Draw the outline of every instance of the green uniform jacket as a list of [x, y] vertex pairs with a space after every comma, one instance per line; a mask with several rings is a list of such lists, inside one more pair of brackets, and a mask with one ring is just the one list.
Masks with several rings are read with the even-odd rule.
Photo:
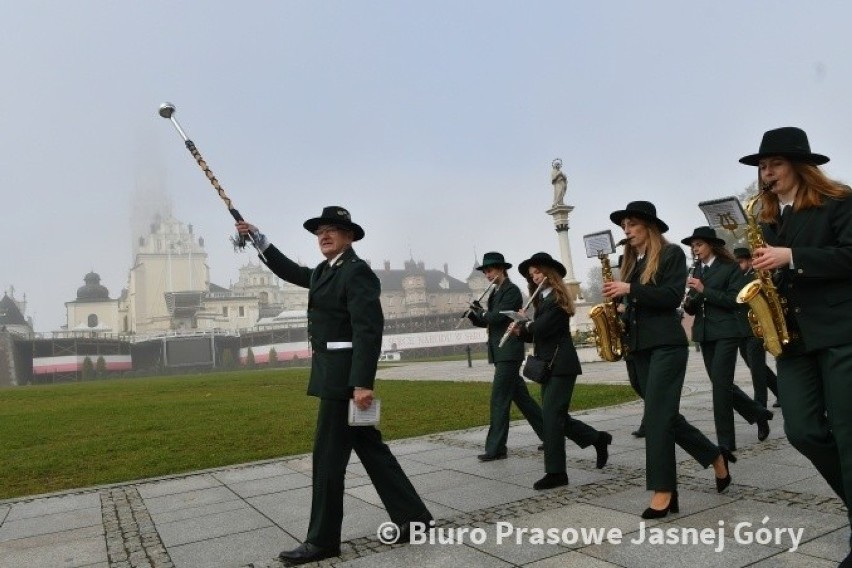
[[852, 337], [852, 240], [852, 194], [844, 200], [826, 199], [822, 206], [790, 213], [783, 228], [770, 223], [761, 225], [767, 244], [792, 248], [794, 268], [780, 270], [779, 292], [787, 299], [787, 321], [790, 328], [801, 335], [802, 345], [798, 347], [810, 351], [827, 347], [849, 344]]
[[520, 335], [522, 340], [534, 343], [534, 352], [538, 357], [547, 362], [552, 362], [551, 369], [553, 375], [577, 375], [582, 374], [580, 363], [570, 332], [570, 315], [557, 304], [555, 294], [551, 292], [537, 307], [534, 315], [535, 319], [522, 328]]
[[677, 311], [681, 304], [687, 274], [686, 259], [684, 252], [678, 245], [666, 244], [661, 251], [659, 264], [655, 279], [645, 284], [639, 283], [646, 259], [639, 261], [630, 280], [631, 290], [622, 300], [625, 305], [624, 319], [626, 323], [626, 345], [631, 352], [667, 345], [688, 345], [686, 334], [681, 324], [681, 318]]
[[737, 263], [716, 258], [710, 267], [700, 276], [705, 290], [701, 293], [691, 290], [684, 305], [685, 312], [695, 316], [692, 328], [692, 339], [697, 342], [712, 341], [727, 338], [739, 338], [745, 336], [739, 320], [742, 316], [737, 314], [743, 311], [743, 305], [736, 303], [737, 294], [748, 281], [744, 276]]
[[309, 289], [308, 302], [308, 330], [312, 352], [312, 365], [307, 394], [321, 398], [343, 400], [351, 398], [353, 387], [373, 388], [381, 345], [384, 321], [380, 300], [380, 282], [367, 263], [358, 257], [350, 247], [331, 268], [325, 261], [313, 269], [300, 266], [281, 253], [273, 244], [264, 251], [266, 264], [277, 276], [290, 283]]
[[474, 326], [487, 328], [488, 340], [488, 359], [489, 363], [509, 361], [522, 361], [524, 357], [524, 343], [512, 334], [503, 346], [499, 348], [499, 343], [512, 320], [499, 312], [504, 311], [518, 311], [523, 305], [521, 293], [518, 286], [506, 279], [497, 290], [490, 295], [487, 302], [487, 311], [481, 312], [471, 312], [469, 318]]

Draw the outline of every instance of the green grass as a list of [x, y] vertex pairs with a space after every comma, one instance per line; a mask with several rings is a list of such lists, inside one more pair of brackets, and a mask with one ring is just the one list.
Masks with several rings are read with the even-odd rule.
[[[310, 452], [318, 399], [306, 396], [307, 368], [213, 373], [175, 377], [111, 380], [47, 386], [14, 387], [0, 390], [0, 499], [170, 474]], [[488, 424], [489, 383], [430, 381], [381, 381], [377, 384], [377, 396], [383, 400], [382, 433], [387, 440]], [[636, 398], [630, 386], [577, 385], [572, 408], [576, 410], [620, 403]], [[514, 420], [521, 416], [513, 409]]]

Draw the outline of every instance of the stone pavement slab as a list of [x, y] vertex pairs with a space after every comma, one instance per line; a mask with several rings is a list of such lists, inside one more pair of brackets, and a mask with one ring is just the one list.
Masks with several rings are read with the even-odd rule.
[[[601, 471], [594, 467], [595, 450], [567, 444], [569, 485], [539, 493], [531, 484], [543, 474], [543, 454], [537, 450], [538, 438], [525, 421], [511, 424], [508, 460], [479, 463], [487, 427], [390, 442], [393, 452], [437, 520], [419, 545], [382, 544], [375, 531], [389, 519], [362, 465], [354, 455], [346, 475], [341, 556], [323, 561], [322, 566], [362, 567], [521, 566], [532, 568], [577, 567], [788, 567], [795, 568], [835, 566], [848, 552], [849, 527], [845, 507], [805, 459], [784, 439], [782, 414], [776, 411], [769, 440], [758, 442], [755, 427], [736, 417], [739, 461], [731, 466], [733, 483], [723, 495], [716, 494], [712, 469], [703, 469], [681, 450], [677, 452], [681, 513], [642, 524], [639, 514], [647, 505], [644, 441], [630, 436], [641, 420], [642, 403], [634, 403], [576, 413], [579, 418], [614, 435], [609, 464]], [[277, 552], [294, 547], [305, 537], [311, 502], [311, 456], [305, 455], [129, 483], [0, 502], [0, 568], [56, 567], [87, 568], [281, 568]], [[683, 415], [714, 439], [710, 386], [699, 355], [692, 352], [682, 404]], [[406, 376], [490, 381], [493, 369], [481, 361], [459, 370], [457, 362], [394, 366], [379, 373], [386, 378]], [[758, 528], [803, 530], [802, 543], [791, 553], [791, 539], [738, 543], [733, 530], [742, 522]], [[585, 364], [581, 382], [628, 383], [623, 363]], [[725, 532], [724, 548], [715, 541], [690, 541], [693, 535]], [[747, 371], [740, 364], [736, 382], [751, 393]], [[659, 535], [675, 535], [677, 542], [654, 542], [649, 536], [656, 530]], [[620, 540], [603, 539], [603, 535], [621, 535]]]

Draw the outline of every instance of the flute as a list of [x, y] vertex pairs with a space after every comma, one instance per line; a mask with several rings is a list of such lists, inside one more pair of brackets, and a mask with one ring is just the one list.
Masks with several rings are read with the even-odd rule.
[[[524, 311], [530, 306], [536, 296], [542, 288], [547, 281], [546, 276], [531, 295], [528, 300], [523, 307]], [[503, 346], [510, 336], [516, 322], [513, 321], [509, 326], [500, 341], [498, 347], [503, 347]]]
[[[495, 283], [493, 280], [481, 295], [476, 301], [477, 303], [481, 302], [494, 287]], [[463, 313], [455, 329], [457, 329], [473, 310], [473, 307], [471, 306]]]

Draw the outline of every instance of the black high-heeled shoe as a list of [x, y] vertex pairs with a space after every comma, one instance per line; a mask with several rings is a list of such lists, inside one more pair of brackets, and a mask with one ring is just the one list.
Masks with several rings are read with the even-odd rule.
[[644, 510], [641, 516], [642, 519], [657, 519], [666, 517], [669, 512], [675, 513], [679, 513], [678, 491], [674, 490], [671, 495], [668, 506], [661, 510], [659, 510], [649, 507]]
[[608, 451], [608, 447], [612, 442], [613, 439], [610, 433], [601, 431], [599, 434], [597, 439], [593, 445], [594, 445], [596, 452], [596, 469], [602, 469], [607, 464], [609, 455]]
[[715, 477], [717, 493], [722, 493], [730, 484], [732, 480], [730, 473], [729, 463], [736, 463], [737, 459], [735, 455], [726, 448], [720, 446], [720, 454], [723, 460], [727, 472], [725, 477], [721, 478]]

